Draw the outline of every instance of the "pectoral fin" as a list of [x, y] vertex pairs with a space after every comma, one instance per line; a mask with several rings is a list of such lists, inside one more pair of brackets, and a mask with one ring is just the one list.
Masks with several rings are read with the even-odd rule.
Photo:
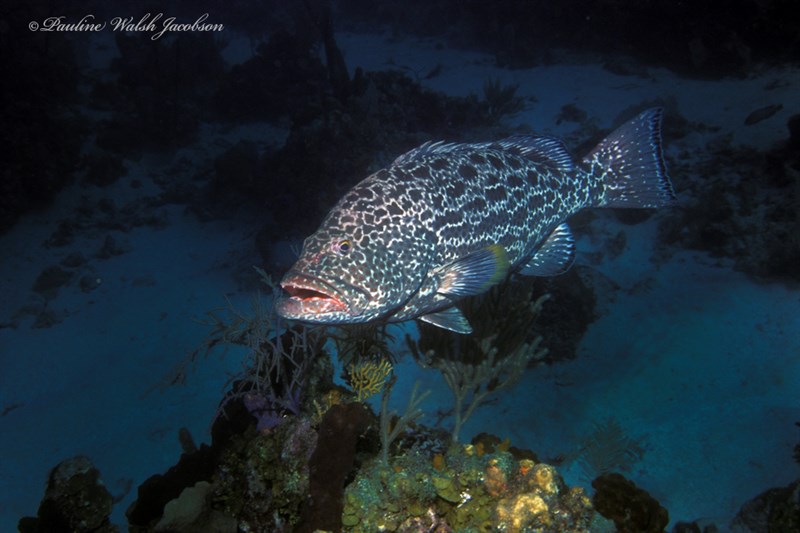
[[441, 280], [438, 289], [438, 293], [450, 296], [459, 297], [480, 294], [503, 279], [509, 270], [509, 261], [504, 247], [500, 245], [492, 245], [461, 258], [443, 267], [440, 272]]
[[461, 334], [469, 334], [473, 331], [469, 323], [459, 309], [455, 307], [451, 307], [444, 310], [417, 317], [421, 320], [430, 324]]
[[521, 270], [520, 273], [527, 276], [553, 276], [561, 274], [567, 271], [575, 260], [575, 242], [567, 223], [561, 223], [552, 233]]

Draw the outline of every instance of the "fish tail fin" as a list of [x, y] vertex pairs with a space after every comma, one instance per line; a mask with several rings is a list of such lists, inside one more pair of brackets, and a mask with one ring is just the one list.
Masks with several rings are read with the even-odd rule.
[[590, 175], [600, 183], [599, 199], [595, 205], [605, 207], [626, 207], [649, 208], [664, 206], [673, 202], [675, 198], [672, 186], [667, 174], [662, 150], [661, 127], [663, 112], [661, 108], [655, 108], [645, 111], [613, 132], [603, 140], [584, 158], [583, 163], [588, 166]]

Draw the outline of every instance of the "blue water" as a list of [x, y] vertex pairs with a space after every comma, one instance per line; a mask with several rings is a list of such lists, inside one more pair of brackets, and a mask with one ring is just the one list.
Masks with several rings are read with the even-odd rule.
[[[680, 77], [670, 65], [637, 63], [630, 73], [608, 68], [606, 52], [572, 54], [554, 49], [548, 61], [515, 69], [500, 66], [495, 55], [475, 44], [366, 26], [345, 19], [335, 37], [352, 76], [356, 70], [399, 72], [433, 92], [479, 98], [488, 79], [516, 85], [524, 109], [479, 132], [460, 131], [460, 140], [524, 130], [562, 138], [574, 153], [631, 107], [657, 104], [667, 106], [665, 150], [679, 202], [636, 225], [625, 224], [607, 212], [580, 221], [577, 266], [589, 274], [597, 301], [597, 317], [580, 340], [575, 359], [529, 369], [517, 385], [477, 410], [462, 430], [462, 441], [487, 430], [545, 458], [562, 458], [558, 469], [569, 485], [591, 486], [578, 458], [580, 448], [597, 424], [613, 418], [644, 452], [624, 473], [669, 508], [671, 521], [705, 519], [725, 530], [743, 503], [770, 487], [784, 486], [799, 476], [791, 454], [798, 440], [800, 364], [800, 294], [795, 281], [748, 274], [734, 256], [715, 254], [664, 242], [658, 229], [666, 220], [711, 199], [698, 195], [721, 145], [734, 154], [773, 151], [788, 140], [786, 122], [796, 108], [800, 69], [784, 63], [754, 68], [749, 76]], [[62, 171], [73, 177], [46, 202], [21, 214], [0, 237], [0, 531], [14, 531], [20, 517], [35, 515], [51, 467], [79, 453], [91, 458], [116, 502], [111, 521], [125, 528], [124, 510], [134, 501], [139, 483], [175, 464], [181, 452], [177, 431], [185, 426], [197, 442], [210, 442], [210, 427], [230, 376], [242, 370], [243, 349], [217, 350], [192, 358], [208, 333], [206, 312], [230, 305], [246, 310], [260, 286], [253, 264], [280, 273], [293, 261], [293, 254], [347, 184], [321, 179], [276, 184], [275, 198], [260, 198], [259, 186], [237, 183], [234, 193], [214, 181], [220, 156], [241, 141], [251, 143], [259, 157], [254, 181], [272, 173], [267, 155], [282, 148], [297, 117], [262, 108], [246, 116], [253, 94], [221, 107], [229, 110], [241, 103], [235, 119], [220, 116], [212, 97], [187, 104], [187, 116], [123, 121], [123, 149], [97, 145], [104, 120], [142, 111], [121, 106], [145, 100], [149, 62], [158, 61], [159, 47], [143, 55], [139, 80], [113, 62], [122, 57], [113, 29], [98, 31], [63, 31], [76, 55], [71, 67], [81, 74], [67, 108], [80, 113], [87, 126], [80, 143], [81, 156], [111, 155], [122, 163], [126, 173], [109, 185], [89, 182], [86, 165]], [[453, 423], [436, 415], [453, 405], [449, 390], [436, 370], [420, 368], [398, 341], [392, 408], [402, 411], [415, 381], [432, 394], [425, 401], [423, 423]], [[262, 36], [209, 8], [210, 20], [224, 20], [229, 28], [215, 33], [222, 62], [208, 83], [213, 86], [254, 55]], [[39, 274], [55, 264], [72, 276], [48, 294], [33, 289]], [[350, 176], [350, 185], [399, 155], [384, 145], [363, 162], [365, 175]], [[757, 197], [775, 184], [748, 181], [748, 176], [714, 174], [713, 179], [729, 179], [731, 189], [746, 183]], [[783, 106], [765, 119], [744, 125], [751, 111], [777, 103]], [[171, 138], [172, 119], [196, 126], [186, 138]], [[65, 221], [73, 228], [69, 242], [53, 245], [53, 236]], [[187, 94], [155, 81], [161, 102]], [[566, 104], [587, 114], [578, 121], [562, 119]], [[397, 338], [418, 333], [413, 322], [394, 327]], [[37, 8], [29, 13], [31, 21], [60, 14]], [[430, 140], [423, 125], [405, 141]], [[107, 5], [96, 16], [108, 21], [119, 14]], [[114, 100], [119, 87], [129, 87], [137, 96]], [[116, 253], [101, 253], [107, 236], [114, 239]], [[615, 255], [608, 248], [622, 234], [625, 244]], [[324, 48], [317, 42], [311, 49], [324, 62]], [[64, 260], [78, 252], [84, 259], [79, 265]], [[279, 27], [277, 11], [264, 24]], [[74, 8], [64, 12], [69, 20], [80, 19]], [[286, 90], [288, 106], [300, 89]], [[187, 60], [179, 68], [203, 70]], [[757, 231], [757, 222], [736, 223]]]

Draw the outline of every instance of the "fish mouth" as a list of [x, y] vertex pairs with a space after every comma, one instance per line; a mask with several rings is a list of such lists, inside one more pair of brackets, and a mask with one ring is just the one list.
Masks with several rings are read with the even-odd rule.
[[291, 319], [312, 320], [316, 318], [322, 319], [327, 315], [349, 313], [350, 307], [347, 302], [333, 286], [317, 277], [297, 272], [288, 272], [281, 282], [281, 286], [287, 295], [280, 299], [276, 304], [278, 313], [285, 318]]

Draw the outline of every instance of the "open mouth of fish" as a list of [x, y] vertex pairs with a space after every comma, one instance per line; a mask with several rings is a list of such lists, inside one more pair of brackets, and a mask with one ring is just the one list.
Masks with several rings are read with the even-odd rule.
[[332, 286], [318, 278], [297, 273], [288, 273], [280, 284], [288, 296], [278, 302], [278, 312], [288, 318], [307, 318], [311, 315], [319, 315], [337, 312], [347, 312], [349, 308], [345, 301], [339, 296], [337, 291]]

